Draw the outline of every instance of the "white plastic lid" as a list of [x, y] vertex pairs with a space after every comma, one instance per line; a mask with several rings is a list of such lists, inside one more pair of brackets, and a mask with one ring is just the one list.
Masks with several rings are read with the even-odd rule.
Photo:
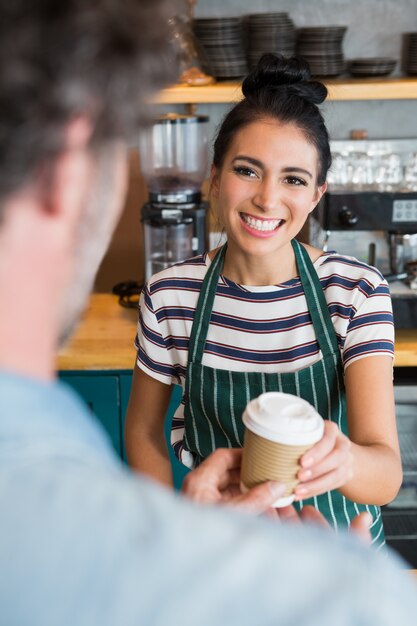
[[254, 433], [268, 440], [289, 445], [305, 445], [312, 444], [320, 440], [323, 434], [324, 426], [324, 420], [310, 403], [294, 395], [278, 392], [268, 392], [249, 402], [242, 416], [245, 426]]

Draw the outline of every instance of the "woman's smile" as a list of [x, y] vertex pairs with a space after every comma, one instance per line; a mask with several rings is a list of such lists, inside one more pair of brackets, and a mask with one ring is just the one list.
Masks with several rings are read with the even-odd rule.
[[269, 237], [274, 235], [275, 233], [286, 220], [280, 219], [267, 219], [253, 216], [246, 213], [241, 212], [239, 213], [244, 229], [253, 235], [259, 237]]

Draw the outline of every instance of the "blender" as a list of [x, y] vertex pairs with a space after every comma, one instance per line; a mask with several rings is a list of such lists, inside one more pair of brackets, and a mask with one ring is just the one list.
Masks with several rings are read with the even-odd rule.
[[206, 215], [208, 204], [202, 201], [201, 188], [207, 169], [208, 147], [208, 116], [167, 113], [158, 117], [142, 135], [139, 146], [142, 171], [149, 191], [149, 199], [142, 209], [141, 217], [144, 231], [145, 279], [173, 264], [203, 253], [206, 249]]

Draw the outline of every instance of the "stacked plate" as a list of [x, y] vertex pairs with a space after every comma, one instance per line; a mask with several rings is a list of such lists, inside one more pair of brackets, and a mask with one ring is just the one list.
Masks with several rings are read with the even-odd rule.
[[277, 13], [263, 13], [253, 14], [245, 16], [248, 64], [251, 70], [256, 65], [260, 57], [265, 53], [277, 53], [287, 56], [293, 56], [295, 49], [295, 29], [294, 24], [287, 13], [281, 12]]
[[348, 68], [349, 72], [352, 76], [363, 77], [385, 76], [390, 74], [394, 69], [397, 63], [396, 59], [380, 57], [375, 58], [361, 58], [350, 60], [348, 63]]
[[407, 74], [413, 75], [417, 75], [417, 35], [416, 31], [411, 33], [406, 33], [404, 36], [404, 69]]
[[296, 50], [298, 55], [306, 59], [309, 63], [312, 75], [325, 77], [330, 76], [336, 76], [342, 73], [345, 68], [345, 64], [342, 47], [342, 43], [347, 27], [343, 26], [328, 26], [324, 27], [311, 27], [298, 29]]
[[196, 37], [203, 48], [207, 58], [208, 67], [203, 70], [219, 79], [238, 78], [244, 76], [247, 72], [247, 68], [246, 57], [243, 45], [242, 30], [242, 24], [240, 18], [236, 17], [228, 18], [205, 18], [195, 19], [193, 23], [193, 30]]

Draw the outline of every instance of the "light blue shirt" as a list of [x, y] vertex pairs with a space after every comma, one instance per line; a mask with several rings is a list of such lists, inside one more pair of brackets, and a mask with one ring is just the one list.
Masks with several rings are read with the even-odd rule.
[[0, 387], [0, 626], [150, 626], [175, 625], [249, 626], [404, 625], [413, 623], [417, 614], [417, 589], [409, 575], [398, 570], [399, 560], [379, 556], [347, 536], [337, 538], [327, 531], [280, 524], [210, 507], [198, 507], [124, 468], [117, 460], [104, 433], [75, 395], [60, 383], [44, 384], [2, 373]]

